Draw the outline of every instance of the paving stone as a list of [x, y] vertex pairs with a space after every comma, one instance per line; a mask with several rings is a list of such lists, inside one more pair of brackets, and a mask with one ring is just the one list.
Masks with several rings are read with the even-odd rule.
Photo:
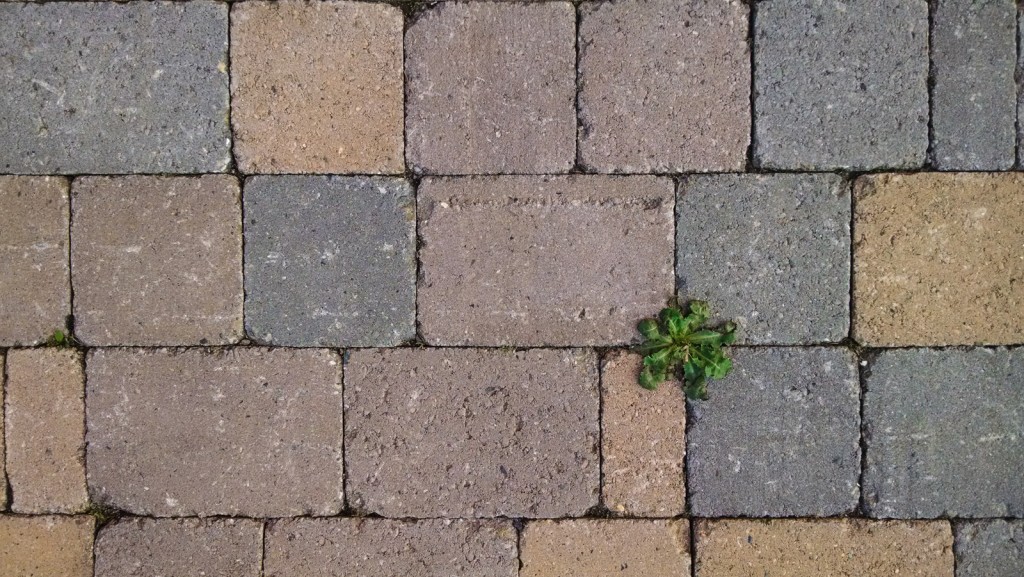
[[[2, 432], [5, 426], [4, 419], [4, 411], [0, 409], [0, 511], [6, 510], [7, 506], [8, 480], [6, 472], [6, 447], [5, 436]], [[4, 353], [0, 351], [0, 402], [5, 398], [6, 392], [5, 373], [6, 375], [6, 361]]]
[[642, 365], [642, 356], [624, 351], [609, 354], [602, 364], [602, 413], [603, 503], [611, 511], [629, 516], [670, 517], [685, 514], [685, 482], [684, 477], [686, 405], [685, 398], [677, 381], [666, 382], [653, 392], [639, 387], [637, 379]]
[[785, 575], [789, 577], [878, 577], [896, 575], [903, 577], [954, 577], [951, 529], [948, 522], [884, 522], [855, 519], [811, 520], [701, 520], [696, 522], [696, 577], [749, 577], [767, 575]]
[[230, 131], [228, 123], [227, 8], [225, 3], [199, 1], [184, 3], [158, 2], [126, 3], [103, 2], [35, 3], [0, 3], [0, 74], [5, 80], [0, 87], [0, 110], [4, 111], [0, 125], [0, 172], [41, 174], [110, 173], [188, 173], [225, 171], [230, 162]]
[[238, 348], [209, 351], [198, 349], [93, 349], [87, 359], [87, 453], [89, 490], [94, 501], [136, 514], [156, 516], [225, 515], [264, 517], [337, 514], [343, 508], [341, 362], [336, 352], [321, 350]]
[[232, 120], [237, 140], [235, 149], [241, 171], [251, 173], [403, 173], [403, 16], [399, 8], [380, 3], [344, 2], [271, 2], [255, 1], [232, 5], [231, 38]]
[[923, 166], [928, 145], [929, 98], [928, 3], [920, 0], [849, 0], [841, 3], [816, 0], [801, 0], [789, 2], [757, 2], [755, 23], [754, 56], [755, 163], [766, 169], [828, 170], [839, 169], [913, 168]]
[[96, 542], [95, 565], [95, 577], [120, 577], [126, 575], [174, 576], [179, 575], [230, 575], [234, 577], [257, 577], [261, 576], [263, 525], [261, 521], [246, 519], [136, 519], [127, 518], [101, 528]]
[[711, 302], [716, 321], [734, 320], [739, 326], [738, 342], [752, 344], [809, 344], [840, 341], [849, 335], [850, 252], [850, 187], [836, 174], [795, 174], [699, 176], [687, 178], [680, 187], [677, 215], [677, 278], [680, 300], [700, 299]]
[[8, 354], [6, 368], [8, 376], [5, 401], [6, 405], [7, 472], [13, 495], [12, 510], [19, 513], [72, 513], [84, 510], [88, 504], [85, 467], [84, 392], [84, 376], [81, 353], [72, 349], [41, 348], [37, 349], [11, 349]]
[[0, 573], [5, 577], [93, 577], [93, 557], [92, 552], [94, 528], [94, 518], [90, 516], [39, 516], [29, 517], [0, 515]]
[[415, 337], [415, 203], [411, 186], [402, 179], [284, 176], [248, 178], [245, 185], [245, 236], [246, 329], [251, 338], [267, 344], [294, 346], [393, 346]]
[[750, 58], [747, 40], [749, 8], [738, 0], [724, 2], [709, 0], [618, 1], [582, 3], [579, 30], [580, 119], [581, 125], [579, 156], [582, 164], [597, 172], [653, 172], [741, 171], [745, 168], [750, 137]]
[[63, 329], [70, 310], [70, 272], [68, 262], [68, 238], [69, 216], [68, 182], [60, 177], [34, 177], [0, 176], [0, 270], [5, 271], [0, 276], [0, 346], [40, 344], [57, 329]]
[[871, 346], [928, 346], [970, 344], [1014, 344], [1024, 342], [1024, 258], [1020, 257], [1024, 240], [1024, 174], [960, 174], [922, 173], [901, 175], [891, 174], [860, 177], [854, 185], [853, 337], [861, 344]]
[[570, 176], [566, 177], [514, 177], [425, 179], [419, 187], [420, 248], [419, 315], [423, 337], [433, 345], [480, 345], [547, 346], [616, 345], [638, 339], [636, 321], [655, 314], [671, 298], [673, 281], [673, 185], [669, 179], [653, 177]]
[[509, 520], [465, 520], [437, 519], [417, 521], [355, 518], [303, 519], [273, 521], [267, 529], [265, 573], [277, 577], [340, 577], [357, 575], [361, 577], [432, 577], [461, 575], [484, 577], [517, 577], [518, 568], [516, 531]]
[[854, 357], [844, 348], [744, 348], [731, 351], [735, 369], [726, 379], [710, 384], [711, 401], [694, 403], [687, 435], [687, 468], [692, 514], [701, 517], [745, 516], [769, 517], [834, 516], [854, 511], [859, 499], [860, 450], [859, 383]]
[[598, 362], [593, 353], [576, 350], [405, 349], [354, 350], [347, 363], [345, 400], [347, 493], [351, 507], [387, 517], [556, 517], [581, 515], [598, 502], [599, 482]]
[[88, 345], [184, 345], [236, 343], [243, 335], [242, 316], [242, 218], [239, 186], [234, 176], [210, 175], [198, 177], [131, 176], [125, 177], [84, 177], [76, 180], [73, 188], [72, 255], [76, 338]]
[[1021, 383], [1024, 378], [1024, 356], [1023, 351], [1002, 349], [943, 350], [911, 349], [882, 352], [869, 366], [864, 404], [867, 449], [863, 496], [870, 516], [904, 518], [1024, 516], [1024, 437], [1020, 433], [1024, 425], [1024, 397], [1021, 393]]
[[[1020, 121], [1024, 118], [1024, 50], [1018, 50], [1017, 63], [1017, 69], [1015, 74], [1017, 93], [1017, 169], [1024, 168], [1024, 122]], [[1018, 7], [1017, 19], [1018, 23], [1017, 30], [1017, 47], [1024, 46], [1024, 12]]]
[[624, 577], [681, 576], [690, 574], [690, 540], [688, 520], [624, 520], [582, 519], [574, 520], [528, 522], [522, 536], [522, 577], [567, 577], [578, 575], [601, 577]]
[[551, 173], [566, 172], [575, 164], [576, 136], [576, 91], [575, 10], [569, 2], [519, 3], [481, 2], [442, 2], [422, 12], [409, 27], [406, 36], [406, 124], [407, 159], [414, 171], [438, 174]]
[[957, 564], [956, 577], [1018, 577], [1024, 574], [1024, 521], [991, 520], [978, 522], [959, 522], [954, 525], [955, 539], [954, 547]]

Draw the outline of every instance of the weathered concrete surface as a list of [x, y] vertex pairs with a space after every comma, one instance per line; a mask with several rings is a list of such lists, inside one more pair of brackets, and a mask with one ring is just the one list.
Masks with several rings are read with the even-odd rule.
[[0, 573], [5, 577], [38, 577], [49, 576], [72, 577], [93, 577], [93, 553], [94, 518], [90, 516], [41, 516], [29, 517], [0, 515]]
[[[0, 510], [6, 510], [7, 506], [8, 481], [6, 471], [6, 445], [4, 432], [4, 411], [0, 409]], [[0, 395], [2, 395], [6, 387], [4, 370], [0, 370]], [[0, 351], [0, 367], [4, 367], [6, 362], [5, 355]]]
[[690, 545], [689, 524], [688, 520], [627, 520], [581, 519], [582, 520], [538, 521], [527, 523], [521, 539], [522, 577], [566, 577], [575, 575], [628, 577], [681, 576], [690, 574]]
[[958, 522], [954, 524], [955, 541], [954, 546], [957, 564], [957, 577], [1018, 577], [1024, 574], [1024, 520], [991, 520], [972, 522]]

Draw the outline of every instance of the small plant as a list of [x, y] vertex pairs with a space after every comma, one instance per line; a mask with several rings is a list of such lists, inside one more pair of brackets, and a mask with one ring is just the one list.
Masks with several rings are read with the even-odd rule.
[[79, 344], [76, 338], [71, 333], [66, 333], [62, 330], [58, 329], [47, 339], [47, 345], [57, 347], [73, 347]]
[[642, 387], [652, 390], [681, 369], [687, 398], [704, 400], [708, 398], [706, 380], [724, 378], [732, 368], [732, 360], [724, 355], [722, 346], [732, 344], [735, 339], [736, 324], [728, 322], [716, 329], [703, 328], [710, 313], [707, 303], [702, 301], [691, 301], [686, 315], [676, 306], [667, 307], [660, 312], [659, 319], [645, 319], [639, 323], [638, 329], [645, 339], [638, 349], [644, 356], [642, 369], [639, 375], [639, 382]]

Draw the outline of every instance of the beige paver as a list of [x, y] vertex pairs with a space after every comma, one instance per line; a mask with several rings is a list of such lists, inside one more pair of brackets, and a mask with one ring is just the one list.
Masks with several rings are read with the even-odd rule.
[[0, 574], [4, 577], [93, 577], [93, 558], [94, 518], [90, 516], [37, 516], [31, 517], [0, 515]]

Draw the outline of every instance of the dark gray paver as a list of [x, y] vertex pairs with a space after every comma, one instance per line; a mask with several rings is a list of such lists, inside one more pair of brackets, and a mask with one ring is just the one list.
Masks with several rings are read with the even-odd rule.
[[1024, 415], [1024, 356], [1019, 349], [977, 349], [963, 350], [912, 349], [884, 351], [870, 364], [864, 403], [867, 447], [864, 489], [866, 507], [870, 516], [888, 518], [988, 517], [1024, 515]]
[[757, 2], [754, 45], [755, 57], [755, 162], [765, 168], [792, 169], [867, 169], [885, 167], [915, 167], [923, 165], [928, 145], [928, 4], [922, 0], [850, 0], [846, 2], [823, 2], [819, 0], [803, 0], [788, 2]]
[[297, 176], [264, 176], [247, 179], [244, 192], [245, 228], [245, 320], [247, 335], [261, 343], [294, 346], [393, 346], [415, 336], [415, 212], [412, 188], [405, 180], [388, 178]]
[[852, 511], [858, 503], [860, 462], [859, 382], [854, 357], [844, 348], [746, 348], [733, 350], [734, 370], [727, 378], [709, 385], [710, 401], [692, 403], [692, 417], [687, 433], [687, 468], [692, 514], [701, 517], [744, 516], [835, 516]]
[[[1024, 50], [1019, 49], [1017, 59], [1017, 67], [1015, 76], [1017, 88], [1017, 162], [1016, 164], [1018, 169], [1024, 167], [1024, 122], [1021, 121], [1024, 119]], [[1017, 44], [1018, 48], [1024, 45], [1024, 10], [1018, 8], [1017, 17], [1018, 24], [1017, 29]]]
[[1019, 577], [1024, 574], [1024, 520], [1007, 521], [1002, 520], [959, 522], [954, 524], [955, 541], [954, 546], [957, 568], [956, 577]]
[[42, 174], [96, 173], [213, 172], [225, 170], [230, 162], [230, 133], [228, 124], [227, 7], [223, 2], [119, 2], [0, 3], [0, 132], [0, 168], [1, 172]]
[[837, 174], [780, 175], [722, 175], [689, 177], [682, 183], [677, 204], [677, 281], [680, 300], [701, 299], [711, 302], [717, 320], [733, 319], [740, 327], [737, 340], [749, 344], [796, 344], [836, 342], [849, 335], [850, 246], [850, 188]]

